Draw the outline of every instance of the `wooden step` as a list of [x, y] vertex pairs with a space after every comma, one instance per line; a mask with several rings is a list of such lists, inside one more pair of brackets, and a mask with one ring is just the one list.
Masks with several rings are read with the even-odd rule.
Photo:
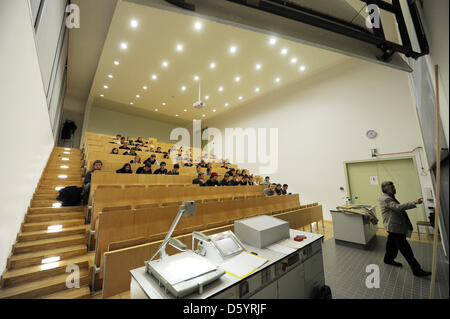
[[14, 255], [10, 256], [8, 260], [8, 269], [14, 269], [36, 265], [40, 265], [42, 260], [43, 259], [51, 257], [60, 256], [62, 260], [82, 255], [87, 253], [87, 245], [75, 245], [71, 246], [53, 249], [45, 250], [29, 253]]
[[45, 278], [56, 276], [66, 273], [66, 269], [68, 265], [77, 265], [81, 269], [88, 269], [90, 265], [90, 261], [92, 258], [92, 254], [87, 254], [75, 257], [51, 263], [27, 267], [17, 269], [7, 270], [3, 273], [1, 280], [1, 287], [4, 288], [29, 282], [39, 280]]
[[55, 191], [55, 187], [65, 187], [72, 186], [83, 187], [83, 183], [81, 179], [81, 177], [79, 181], [68, 181], [58, 180], [60, 181], [54, 180], [43, 180], [39, 186], [39, 190], [48, 190]]
[[19, 242], [14, 244], [12, 250], [14, 255], [25, 253], [35, 252], [41, 250], [47, 250], [76, 245], [87, 244], [88, 240], [88, 236], [83, 234], [74, 235], [63, 237], [39, 240], [27, 242]]
[[51, 206], [55, 203], [59, 203], [58, 202], [55, 198], [55, 200], [31, 200], [30, 205], [31, 208], [38, 207], [53, 207]]
[[51, 238], [63, 237], [78, 234], [85, 234], [89, 229], [91, 225], [80, 225], [82, 226], [77, 226], [64, 228], [56, 230], [44, 230], [28, 232], [22, 232], [17, 235], [17, 241], [20, 242], [32, 241]]
[[[28, 283], [23, 284], [11, 287], [0, 289], [0, 299], [11, 298], [20, 299], [24, 299], [37, 298], [62, 291], [67, 289], [66, 281], [68, 277], [69, 273], [65, 273], [60, 275], [52, 277], [42, 279]], [[88, 269], [81, 269], [79, 274], [80, 278], [80, 287], [84, 286], [89, 284], [91, 280], [91, 273], [92, 269], [91, 267]]]
[[24, 223], [22, 226], [21, 231], [24, 232], [30, 232], [42, 230], [47, 230], [49, 226], [61, 225], [65, 228], [71, 227], [80, 226], [85, 224], [85, 218], [79, 219], [63, 220], [57, 220], [38, 223]]
[[51, 200], [56, 201], [56, 197], [59, 195], [57, 191], [54, 192], [46, 194], [42, 194], [38, 195], [36, 193], [33, 197], [33, 200]]
[[26, 215], [25, 219], [25, 223], [40, 223], [49, 221], [62, 220], [79, 219], [84, 218], [86, 217], [85, 213], [81, 212], [60, 212], [62, 213], [40, 214], [32, 214]]
[[61, 213], [64, 212], [81, 212], [85, 213], [86, 211], [86, 207], [82, 206], [68, 206], [64, 207], [60, 207], [56, 208], [52, 207], [33, 207], [35, 208], [30, 207], [28, 210], [28, 214], [34, 215], [39, 214]]
[[41, 297], [40, 299], [90, 299], [91, 297], [91, 291], [88, 285], [78, 288], [68, 289], [49, 295]]

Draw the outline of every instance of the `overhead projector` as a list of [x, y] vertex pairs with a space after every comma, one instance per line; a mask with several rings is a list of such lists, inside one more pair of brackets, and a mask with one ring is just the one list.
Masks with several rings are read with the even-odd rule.
[[193, 106], [194, 108], [199, 109], [206, 107], [206, 103], [201, 101], [198, 101], [194, 103]]

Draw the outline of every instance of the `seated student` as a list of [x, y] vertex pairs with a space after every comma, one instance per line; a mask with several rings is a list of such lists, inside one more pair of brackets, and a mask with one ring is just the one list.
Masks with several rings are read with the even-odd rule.
[[133, 174], [133, 172], [131, 168], [131, 165], [128, 163], [126, 163], [122, 168], [116, 171], [116, 173], [121, 174]]
[[239, 186], [240, 184], [239, 180], [239, 176], [238, 175], [234, 175], [232, 179], [229, 183], [228, 185], [231, 186]]
[[206, 164], [208, 165], [205, 167], [210, 168], [212, 169], [212, 163], [210, 162]]
[[266, 196], [276, 196], [277, 194], [275, 190], [276, 184], [274, 183], [272, 184], [270, 184], [268, 188], [264, 189], [263, 194]]
[[121, 141], [117, 144], [125, 144], [123, 143], [127, 140], [126, 139], [125, 137], [121, 137], [120, 140]]
[[136, 174], [152, 174], [151, 166], [152, 165], [148, 163], [143, 166], [144, 167], [139, 167], [136, 172]]
[[136, 151], [138, 151], [142, 152], [142, 149], [138, 146], [140, 145], [135, 144], [134, 148], [135, 148]]
[[93, 164], [93, 168], [91, 171], [87, 172], [84, 178], [83, 195], [82, 197], [83, 205], [87, 205], [88, 203], [90, 191], [92, 176], [93, 172], [97, 170], [101, 170], [102, 168], [102, 163], [100, 160], [96, 160]]
[[135, 143], [137, 144], [144, 145], [145, 143], [142, 137], [138, 137], [138, 138]]
[[241, 170], [239, 169], [238, 168], [235, 172], [235, 175], [242, 176]]
[[212, 174], [212, 168], [207, 168], [205, 176], [211, 176]]
[[129, 145], [134, 145], [133, 140], [132, 141], [131, 137], [127, 137], [127, 139], [126, 139], [129, 143]]
[[230, 178], [231, 177], [227, 174], [225, 174], [224, 177], [220, 183], [220, 186], [229, 186]]
[[193, 167], [193, 164], [191, 159], [189, 159], [191, 158], [187, 159], [186, 163], [183, 165], [186, 167]]
[[263, 185], [267, 185], [267, 186], [272, 184], [270, 182], [270, 178], [271, 177], [267, 176], [265, 177], [265, 181], [260, 184]]
[[248, 183], [248, 185], [253, 186], [255, 185], [254, 178], [252, 174], [249, 178]]
[[144, 164], [149, 163], [152, 165], [157, 165], [155, 166], [159, 165], [158, 161], [156, 160], [156, 156], [157, 155], [153, 154], [145, 161], [144, 160]]
[[123, 155], [136, 156], [137, 156], [136, 150], [134, 147], [124, 153], [123, 154]]
[[248, 177], [248, 174], [246, 170], [244, 169], [242, 169], [241, 176], [246, 176], [247, 175]]
[[288, 192], [288, 185], [286, 184], [284, 184], [282, 190], [282, 195], [288, 195], [287, 190]]
[[203, 168], [207, 168], [207, 166], [206, 162], [202, 159], [200, 163], [200, 166]]
[[206, 177], [207, 176], [204, 175], [200, 176], [199, 181], [199, 186], [202, 187], [206, 187], [207, 185], [206, 181]]
[[204, 175], [204, 173], [202, 173], [202, 168], [200, 164], [199, 163], [196, 167], [196, 174], [200, 174]]
[[277, 184], [275, 190], [275, 191], [277, 194], [278, 195], [282, 195], [282, 186], [281, 184]]
[[122, 134], [117, 134], [115, 139], [113, 140], [118, 140], [119, 142], [122, 136], [120, 135]]
[[130, 161], [131, 164], [141, 164], [141, 159], [140, 157], [136, 155], [133, 160]]
[[240, 183], [241, 186], [249, 186], [248, 176], [247, 175], [243, 176], [243, 177]]
[[177, 164], [175, 164], [173, 170], [170, 171], [166, 174], [169, 175], [180, 175], [179, 168], [181, 167]]
[[169, 159], [170, 158], [168, 153], [164, 153], [163, 158], [164, 159]]
[[203, 173], [200, 173], [200, 175], [199, 173], [195, 179], [193, 179], [192, 184], [199, 184], [200, 182], [200, 180], [203, 175]]
[[235, 170], [236, 169], [232, 168], [227, 172], [228, 176], [229, 174], [231, 178], [232, 177], [235, 175]]
[[124, 141], [123, 145], [120, 147], [118, 148], [121, 149], [130, 150], [129, 143], [128, 141]]
[[111, 154], [113, 154], [118, 155], [119, 153], [119, 149], [117, 148], [113, 148], [111, 152]]
[[207, 186], [211, 187], [216, 186], [220, 186], [218, 180], [217, 181], [218, 175], [216, 172], [213, 172], [211, 175], [210, 179], [206, 182]]
[[162, 153], [161, 148], [162, 147], [157, 147], [156, 151], [154, 152], [158, 153]]
[[160, 164], [160, 168], [156, 170], [153, 174], [156, 175], [166, 175], [168, 171], [167, 170], [165, 167], [166, 167], [166, 162], [161, 162]]

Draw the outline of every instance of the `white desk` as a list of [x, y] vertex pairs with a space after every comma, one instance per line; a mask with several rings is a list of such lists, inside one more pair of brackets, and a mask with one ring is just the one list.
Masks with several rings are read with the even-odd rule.
[[[248, 277], [240, 279], [226, 273], [219, 279], [205, 287], [202, 294], [194, 293], [186, 297], [186, 299], [276, 299], [304, 299], [313, 298], [317, 292], [325, 283], [323, 267], [322, 246], [323, 235], [310, 233], [290, 229], [290, 235], [292, 242], [296, 245], [295, 252], [288, 254], [267, 249], [260, 249], [244, 244], [247, 251], [256, 253], [261, 257], [267, 258], [269, 261]], [[163, 287], [159, 287], [158, 280], [146, 273], [144, 266], [130, 271], [131, 275], [130, 299], [171, 299], [175, 298], [169, 292], [165, 292]], [[293, 241], [293, 237], [304, 234], [307, 238], [300, 243]]]
[[369, 247], [372, 241], [376, 238], [377, 226], [371, 223], [369, 217], [358, 214], [347, 214], [341, 211], [331, 210], [330, 212], [332, 216], [333, 224], [334, 237], [337, 242], [343, 242], [355, 244], [360, 245], [364, 248]]

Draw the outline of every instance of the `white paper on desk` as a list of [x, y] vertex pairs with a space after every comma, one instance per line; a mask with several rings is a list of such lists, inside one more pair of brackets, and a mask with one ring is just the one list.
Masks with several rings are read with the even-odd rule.
[[244, 277], [260, 267], [265, 264], [269, 260], [254, 255], [246, 252], [242, 252], [241, 254], [232, 258], [220, 265], [221, 268], [227, 272], [232, 274], [240, 278]]
[[268, 249], [273, 251], [288, 255], [293, 253], [297, 250], [295, 249], [284, 245], [278, 244], [274, 244], [266, 247], [268, 248]]

